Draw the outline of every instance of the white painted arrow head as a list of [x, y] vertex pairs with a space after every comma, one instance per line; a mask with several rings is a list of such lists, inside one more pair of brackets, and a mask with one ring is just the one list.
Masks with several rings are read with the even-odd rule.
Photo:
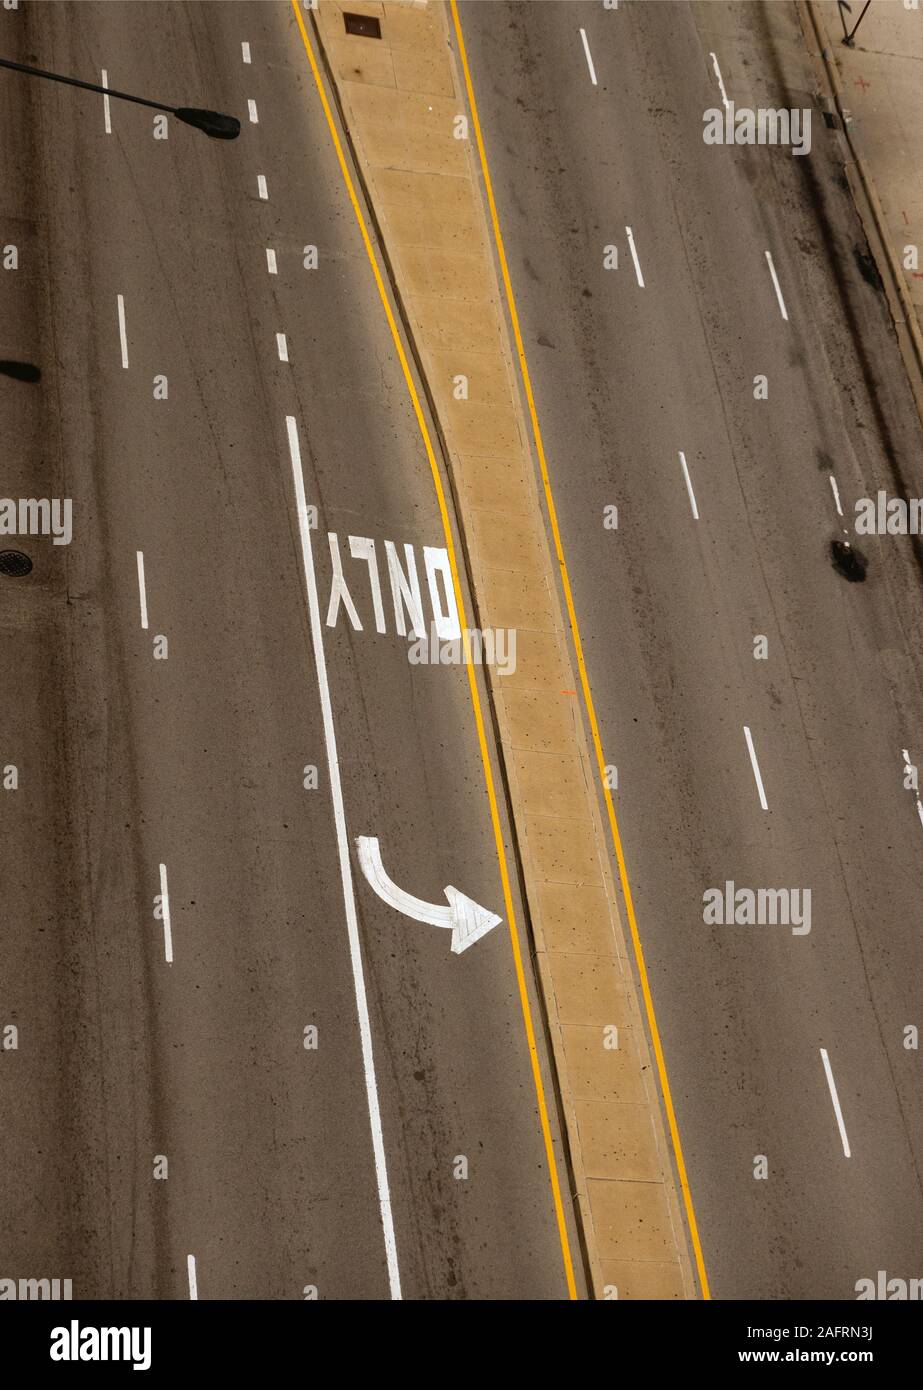
[[444, 891], [450, 909], [452, 930], [451, 951], [457, 954], [461, 953], [491, 931], [503, 919], [481, 906], [452, 886], [447, 886]]

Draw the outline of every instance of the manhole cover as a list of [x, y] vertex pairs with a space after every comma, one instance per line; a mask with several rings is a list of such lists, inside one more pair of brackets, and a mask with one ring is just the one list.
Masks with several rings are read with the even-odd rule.
[[373, 16], [344, 12], [345, 31], [349, 34], [377, 39], [381, 39], [381, 30], [380, 21]]
[[0, 574], [12, 577], [21, 577], [29, 573], [33, 567], [33, 563], [29, 556], [22, 552], [13, 550], [0, 551]]

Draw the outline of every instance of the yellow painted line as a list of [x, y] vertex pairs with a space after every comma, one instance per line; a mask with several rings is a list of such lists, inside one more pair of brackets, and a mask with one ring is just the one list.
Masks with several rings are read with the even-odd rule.
[[580, 681], [597, 761], [642, 990], [693, 1248], [703, 1299], [710, 1299], [710, 1294], [698, 1230], [645, 962], [611, 790], [607, 785], [604, 757], [596, 714], [585, 664], [581, 639], [536, 408], [487, 161], [469, 65], [456, 0], [450, 0], [452, 14], [496, 245], [539, 464], [548, 513], [578, 665]]
[[578, 1296], [545, 1094], [530, 1007], [495, 789], [479, 693], [467, 633], [467, 622], [447, 504], [437, 462], [425, 418], [360, 205], [348, 167], [315, 57], [297, 0], [291, 0], [292, 5], [344, 181], [372, 270], [410, 397], [433, 477], [449, 560], [455, 597], [460, 615], [469, 685], [489, 804], [518, 989], [550, 1178], [555, 1212], [569, 1297], [574, 1300]]

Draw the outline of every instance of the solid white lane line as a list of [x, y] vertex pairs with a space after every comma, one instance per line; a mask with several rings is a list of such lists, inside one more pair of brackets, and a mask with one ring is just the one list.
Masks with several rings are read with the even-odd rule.
[[268, 200], [268, 194], [267, 183], [265, 175], [259, 174], [257, 179], [258, 185], [258, 193], [261, 200]]
[[823, 1047], [820, 1051], [831, 1097], [845, 1157], [850, 1159], [851, 1153], [840, 1104], [827, 1052]]
[[749, 727], [744, 726], [744, 731], [752, 767], [758, 791], [761, 806], [763, 810], [768, 810], [768, 805], [765, 794], [762, 778], [757, 760], [753, 741]]
[[373, 1044], [356, 911], [352, 869], [324, 647], [297, 426], [295, 418], [287, 415], [286, 423], [291, 461], [316, 674], [322, 712], [325, 744], [339, 856], [339, 863], [355, 998], [359, 1024], [365, 1084], [391, 1299], [401, 1299], [400, 1277], [374, 1059]]
[[694, 519], [699, 520], [699, 515], [690, 475], [684, 453], [680, 450], [679, 455], [686, 484], [688, 494]]
[[187, 1266], [189, 1290], [189, 1299], [194, 1301], [198, 1299], [196, 1263], [195, 1256], [191, 1254], [187, 1256]]
[[173, 964], [173, 947], [170, 910], [166, 868], [164, 864], [159, 865], [162, 914], [163, 920], [165, 956], [166, 963]]
[[267, 247], [266, 252], [268, 273], [273, 274], [277, 274], [277, 265], [275, 250]]
[[782, 316], [785, 321], [788, 321], [788, 315], [782, 294], [779, 282], [771, 254], [768, 250], [765, 253]]
[[596, 74], [585, 29], [581, 28], [579, 30], [582, 40], [587, 63], [591, 80], [594, 86], [598, 85]]
[[277, 333], [276, 337], [278, 354], [280, 361], [285, 362], [289, 362], [286, 336], [281, 333]]
[[[110, 100], [109, 95], [104, 95], [103, 101], [104, 109], [104, 118], [105, 132], [111, 135], [111, 123]], [[108, 75], [107, 70], [101, 69], [101, 85], [108, 89]]]
[[626, 231], [637, 279], [641, 288], [645, 287], [643, 278], [635, 245], [632, 229], [626, 226]]
[[835, 502], [838, 515], [842, 517], [843, 515], [838, 488], [834, 475], [830, 473], [829, 478], [834, 497]]
[[249, 119], [251, 123], [258, 124], [259, 120], [256, 103], [254, 99], [248, 99], [248, 109]]
[[148, 619], [144, 559], [143, 552], [139, 550], [136, 554], [137, 558], [137, 568], [140, 602], [141, 624], [143, 630], [148, 630]]
[[729, 103], [722, 75], [719, 66], [716, 54], [713, 52], [710, 54], [720, 90], [723, 104], [727, 110]]
[[117, 299], [118, 315], [122, 365], [126, 370], [129, 366], [124, 299], [122, 294], [118, 294]]
[[242, 48], [242, 62], [246, 64], [251, 64], [251, 51], [249, 42], [243, 41], [241, 46]]

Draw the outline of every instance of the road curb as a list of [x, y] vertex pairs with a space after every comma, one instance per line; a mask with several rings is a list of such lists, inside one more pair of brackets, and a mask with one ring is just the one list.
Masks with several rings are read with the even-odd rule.
[[[923, 422], [923, 331], [900, 266], [891, 244], [888, 227], [872, 173], [862, 152], [850, 108], [845, 104], [843, 87], [834, 50], [825, 21], [816, 0], [796, 0], [802, 30], [810, 49], [812, 32], [832, 94], [844, 138], [858, 179], [862, 197], [857, 197], [853, 179], [849, 180], [855, 206], [866, 231], [873, 253], [880, 247], [880, 255], [876, 256], [883, 281], [890, 291], [887, 298], [918, 411]], [[863, 206], [863, 198], [869, 212]]]

